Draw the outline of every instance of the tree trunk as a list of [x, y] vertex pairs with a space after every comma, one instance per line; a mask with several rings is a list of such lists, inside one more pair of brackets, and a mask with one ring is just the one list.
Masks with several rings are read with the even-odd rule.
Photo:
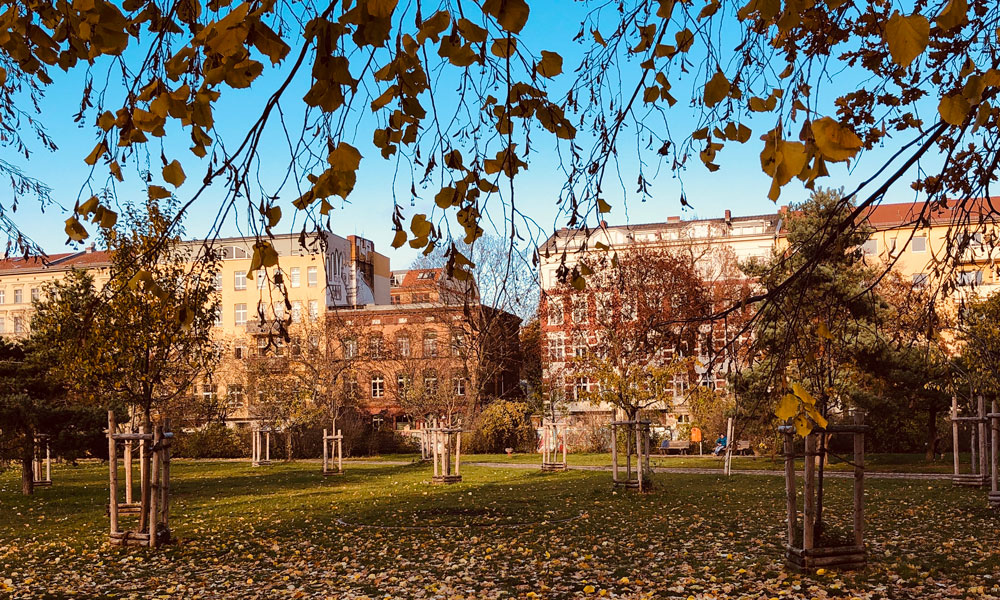
[[928, 419], [926, 425], [926, 448], [925, 459], [929, 462], [934, 461], [936, 454], [938, 437], [937, 426], [938, 408], [933, 406], [928, 409]]
[[21, 465], [22, 477], [22, 495], [33, 495], [34, 486], [33, 463], [33, 446], [31, 442], [33, 438], [31, 435], [28, 435], [22, 451]]
[[293, 446], [292, 431], [291, 427], [287, 427], [285, 433], [285, 442], [286, 454], [285, 461], [288, 462], [292, 460], [292, 452]]

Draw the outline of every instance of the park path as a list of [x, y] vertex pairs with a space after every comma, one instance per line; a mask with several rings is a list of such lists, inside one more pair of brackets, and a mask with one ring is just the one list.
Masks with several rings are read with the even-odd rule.
[[[873, 472], [865, 472], [865, 478], [904, 480], [950, 480], [953, 475], [946, 473], [919, 473]], [[653, 467], [654, 473], [714, 475], [723, 475], [722, 469], [665, 467]], [[531, 463], [474, 462], [463, 462], [463, 465], [476, 467], [514, 469], [539, 469], [539, 464]], [[780, 470], [750, 469], [734, 469], [730, 472], [735, 475], [747, 475], [784, 476], [784, 471]], [[397, 466], [405, 466], [413, 463], [409, 461], [377, 461], [351, 460], [346, 462], [353, 464]], [[602, 471], [611, 471], [610, 465], [570, 465], [569, 470]], [[853, 472], [847, 471], [826, 471], [825, 476], [833, 478], [853, 478]], [[801, 470], [796, 473], [802, 475]]]

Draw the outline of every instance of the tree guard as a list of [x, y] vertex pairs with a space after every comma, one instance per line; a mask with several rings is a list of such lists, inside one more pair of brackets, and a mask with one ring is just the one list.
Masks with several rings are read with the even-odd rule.
[[274, 430], [271, 426], [262, 427], [255, 424], [252, 432], [251, 443], [252, 449], [251, 461], [253, 467], [263, 466], [267, 466], [271, 464], [270, 456], [271, 434]]
[[[630, 420], [628, 421], [615, 421], [611, 423], [612, 474], [614, 486], [638, 489], [641, 493], [652, 488], [651, 476], [652, 472], [649, 461], [650, 451], [650, 421]], [[618, 450], [618, 444], [619, 432], [624, 432], [625, 446], [625, 458], [624, 471], [619, 463], [620, 457]], [[633, 467], [633, 455], [636, 461]]]
[[[953, 461], [954, 465], [953, 478], [953, 485], [972, 487], [982, 487], [987, 485], [987, 420], [984, 397], [978, 395], [976, 405], [977, 410], [975, 416], [959, 416], [958, 402], [957, 397], [953, 396], [951, 414], [953, 441]], [[970, 440], [969, 444], [971, 457], [969, 472], [963, 473], [960, 455], [960, 429], [962, 425], [970, 425]]]
[[567, 424], [551, 420], [544, 420], [542, 426], [542, 459], [541, 470], [546, 471], [567, 471]]
[[[323, 476], [338, 475], [343, 474], [342, 449], [342, 431], [338, 429], [335, 434], [328, 434], [328, 429], [323, 429], [323, 455], [322, 472]], [[335, 460], [336, 466], [336, 470], [332, 469], [332, 465]]]
[[[34, 437], [32, 467], [33, 487], [48, 487], [52, 485], [51, 474], [51, 465], [50, 436], [46, 434], [39, 434]], [[41, 450], [44, 445], [44, 458]]]
[[432, 460], [433, 456], [431, 438], [431, 436], [425, 423], [425, 426], [418, 430], [417, 434], [421, 452], [421, 461], [427, 461]]
[[[155, 547], [170, 541], [169, 516], [170, 448], [173, 435], [169, 430], [169, 421], [164, 425], [157, 425], [151, 429], [149, 424], [143, 425], [143, 433], [129, 432], [118, 432], [113, 411], [109, 411], [108, 420], [110, 499], [109, 505], [110, 529], [109, 535], [111, 544]], [[140, 449], [140, 500], [137, 504], [131, 501], [131, 449], [136, 442]], [[118, 503], [118, 447], [123, 446], [126, 471], [126, 504]], [[134, 530], [121, 529], [120, 515], [136, 514], [140, 517]]]
[[991, 411], [987, 416], [990, 422], [991, 434], [991, 486], [988, 498], [991, 506], [996, 509], [1000, 509], [1000, 412], [997, 401], [994, 399], [991, 404]]
[[[796, 456], [794, 448], [795, 427], [789, 424], [777, 428], [784, 437], [785, 475], [787, 503], [787, 532], [786, 565], [797, 570], [807, 571], [817, 568], [860, 569], [866, 566], [866, 551], [864, 543], [864, 439], [869, 427], [864, 424], [864, 411], [854, 410], [852, 425], [828, 425], [825, 429], [815, 428], [805, 437], [804, 483], [803, 516], [800, 531], [797, 506], [795, 463]], [[819, 532], [817, 481], [817, 463], [821, 458], [818, 448], [820, 436], [844, 434], [853, 436], [854, 483], [853, 488], [853, 544], [823, 539]]]
[[427, 429], [430, 439], [434, 472], [432, 480], [433, 484], [449, 484], [461, 482], [462, 478], [460, 471], [461, 435], [461, 428], [441, 426], [436, 423]]

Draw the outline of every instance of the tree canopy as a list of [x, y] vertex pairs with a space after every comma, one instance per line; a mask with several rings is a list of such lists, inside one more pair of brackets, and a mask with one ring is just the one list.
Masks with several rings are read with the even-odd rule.
[[[859, 164], [863, 153], [884, 146], [892, 155], [862, 167], [871, 177], [859, 187], [855, 212], [879, 201], [893, 185], [908, 185], [937, 205], [956, 197], [963, 220], [978, 224], [985, 209], [965, 200], [989, 193], [996, 162], [999, 9], [994, 3], [940, 0], [901, 7], [883, 2], [744, 0], [625, 0], [589, 4], [573, 40], [528, 37], [526, 28], [542, 5], [521, 0], [448, 1], [351, 0], [297, 3], [223, 0], [41, 2], [17, 0], [0, 13], [0, 106], [4, 146], [25, 156], [38, 145], [52, 149], [38, 102], [47, 87], [65, 72], [84, 72], [77, 121], [94, 134], [94, 146], [76, 158], [93, 167], [65, 227], [71, 241], [115, 225], [115, 206], [103, 192], [124, 180], [132, 166], [154, 200], [176, 194], [182, 203], [176, 221], [197, 201], [218, 205], [215, 233], [239, 204], [252, 215], [246, 229], [262, 237], [254, 251], [254, 265], [272, 266], [279, 257], [265, 237], [281, 224], [290, 226], [281, 199], [303, 214], [295, 226], [324, 223], [336, 199], [350, 199], [362, 161], [394, 160], [398, 175], [410, 180], [411, 198], [393, 197], [395, 244], [428, 250], [448, 245], [450, 266], [462, 276], [472, 267], [470, 259], [448, 243], [452, 233], [471, 244], [490, 221], [512, 241], [535, 225], [515, 193], [517, 176], [541, 156], [557, 156], [563, 191], [558, 201], [567, 226], [592, 225], [609, 209], [609, 185], [620, 185], [622, 152], [636, 150], [636, 197], [646, 198], [650, 180], [665, 173], [681, 176], [694, 163], [715, 172], [724, 161], [726, 146], [749, 144], [759, 149], [760, 169], [772, 179], [771, 199], [796, 180], [812, 188], [837, 163]], [[267, 100], [236, 135], [225, 139], [214, 124], [229, 97], [238, 103], [243, 89]], [[46, 186], [2, 162], [17, 197], [34, 194], [47, 202]], [[288, 176], [276, 190], [265, 189], [255, 178], [262, 162], [288, 165]], [[431, 210], [404, 216], [404, 202], [425, 194], [435, 200]], [[4, 211], [3, 222], [21, 252], [33, 249]], [[288, 149], [260, 145], [268, 127], [279, 129]], [[556, 49], [572, 43], [580, 61], [570, 65]], [[694, 110], [695, 120], [672, 119], [674, 104]], [[359, 139], [373, 144], [381, 156], [361, 156]], [[840, 231], [855, 227], [855, 218], [836, 223]]]

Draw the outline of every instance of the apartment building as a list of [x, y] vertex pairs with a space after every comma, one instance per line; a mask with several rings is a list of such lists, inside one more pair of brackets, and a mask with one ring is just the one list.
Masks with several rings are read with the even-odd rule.
[[[559, 400], [560, 409], [572, 417], [612, 412], [610, 407], [579, 400], [579, 391], [590, 385], [585, 379], [572, 376], [572, 358], [582, 344], [570, 336], [580, 336], [580, 323], [597, 323], [601, 290], [574, 290], [567, 278], [579, 264], [593, 264], [599, 256], [613, 255], [615, 250], [644, 247], [691, 254], [702, 276], [711, 281], [732, 281], [735, 263], [754, 258], [765, 259], [786, 247], [784, 224], [789, 216], [787, 206], [772, 214], [733, 217], [728, 210], [722, 219], [683, 220], [672, 216], [666, 222], [623, 226], [602, 226], [594, 230], [562, 229], [550, 237], [541, 249], [540, 279], [543, 286], [539, 310], [544, 341], [543, 354], [544, 377]], [[998, 227], [987, 201], [972, 201], [971, 219], [962, 220], [964, 214], [950, 207], [935, 207], [920, 203], [884, 204], [863, 213], [862, 220], [873, 231], [862, 252], [880, 265], [890, 265], [915, 285], [945, 285], [945, 291], [953, 298], [971, 294], [987, 295], [1000, 288], [997, 264]], [[698, 357], [694, 381], [679, 375], [672, 390], [663, 390], [661, 400], [652, 406], [649, 414], [670, 428], [689, 419], [685, 397], [694, 383], [724, 391], [729, 370], [735, 365], [734, 359], [719, 350], [740, 333], [729, 323], [703, 324], [703, 338], [682, 351]], [[955, 266], [941, 270], [942, 264]]]
[[413, 423], [413, 417], [448, 413], [467, 414], [489, 399], [521, 396], [520, 376], [519, 317], [481, 304], [474, 283], [450, 278], [443, 268], [392, 271], [391, 303], [334, 309], [327, 314], [328, 328], [334, 338], [331, 351], [346, 364], [341, 380], [345, 393], [376, 418], [403, 427]]
[[61, 279], [69, 270], [76, 269], [89, 271], [95, 278], [96, 285], [100, 286], [108, 280], [109, 276], [110, 259], [106, 252], [96, 250], [92, 244], [85, 249], [77, 252], [54, 254], [47, 257], [19, 257], [0, 260], [0, 336], [21, 337], [27, 335], [32, 313], [31, 303], [41, 296], [46, 284]]

